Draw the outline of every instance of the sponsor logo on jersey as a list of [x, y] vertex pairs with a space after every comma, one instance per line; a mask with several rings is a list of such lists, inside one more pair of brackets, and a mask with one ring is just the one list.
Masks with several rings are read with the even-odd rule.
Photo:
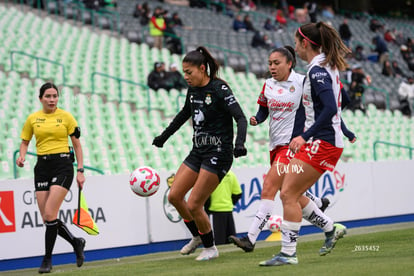
[[293, 111], [294, 102], [289, 102], [291, 101], [285, 102], [282, 101], [271, 99], [268, 102], [268, 108], [269, 108], [276, 111]]
[[194, 117], [193, 119], [196, 125], [200, 125], [201, 123], [202, 122], [203, 122], [205, 118], [203, 112], [200, 110], [198, 109], [194, 111]]
[[311, 78], [314, 79], [319, 78], [323, 78], [328, 76], [328, 73], [326, 72], [318, 72], [313, 74], [312, 73]]
[[197, 148], [202, 146], [211, 145], [218, 146], [219, 148], [222, 144], [221, 139], [221, 137], [206, 135], [203, 133], [199, 134], [196, 132], [194, 137], [193, 139], [194, 143]]
[[207, 94], [205, 99], [205, 103], [208, 105], [210, 105], [212, 102], [211, 95], [209, 94]]
[[223, 90], [228, 90], [228, 87], [226, 85], [222, 85], [221, 88]]
[[205, 103], [201, 100], [194, 99], [194, 97], [192, 94], [190, 97], [190, 103], [204, 104], [202, 103]]
[[224, 99], [226, 102], [228, 106], [229, 106], [237, 102], [237, 99], [233, 96], [235, 95], [229, 95], [225, 97], [224, 98]]

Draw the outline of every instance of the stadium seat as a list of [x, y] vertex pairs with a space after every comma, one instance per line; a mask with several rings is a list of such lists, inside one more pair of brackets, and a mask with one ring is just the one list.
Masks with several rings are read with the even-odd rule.
[[[177, 112], [177, 99], [180, 107], [184, 100], [179, 91], [149, 91], [151, 107], [159, 109], [148, 111], [148, 92], [145, 87], [123, 84], [121, 98], [117, 82], [107, 78], [96, 77], [95, 94], [92, 94], [91, 73], [98, 72], [144, 84], [155, 61], [163, 60], [168, 65], [174, 62], [181, 65], [182, 56], [170, 54], [167, 49], [158, 50], [141, 41], [146, 31], [134, 33], [137, 43], [133, 43], [127, 38], [117, 38], [86, 27], [81, 27], [64, 20], [57, 21], [47, 17], [42, 18], [33, 12], [23, 12], [11, 6], [6, 8], [0, 3], [0, 21], [8, 24], [0, 24], [0, 31], [3, 35], [0, 45], [0, 65], [7, 73], [0, 71], [0, 84], [4, 92], [0, 103], [10, 108], [0, 110], [0, 119], [2, 126], [1, 137], [18, 138], [26, 116], [31, 112], [41, 108], [37, 95], [39, 88], [47, 78], [59, 83], [63, 81], [60, 66], [40, 62], [40, 77], [36, 79], [36, 69], [34, 60], [16, 55], [15, 60], [18, 71], [10, 72], [10, 50], [16, 50], [53, 60], [64, 65], [66, 82], [62, 89], [59, 106], [73, 113], [83, 130], [82, 140], [85, 150], [85, 160], [109, 173], [120, 173], [139, 165], [163, 166], [170, 171], [176, 169], [185, 157], [191, 144], [192, 128], [187, 122], [167, 143], [165, 148], [158, 150], [149, 145], [155, 135], [159, 134]], [[166, 7], [179, 12], [185, 21], [197, 29], [192, 31], [183, 29], [178, 31], [189, 50], [193, 50], [192, 46], [214, 42], [224, 49], [239, 51], [249, 56], [250, 70], [248, 74], [238, 71], [244, 70], [244, 64], [234, 60], [230, 62], [235, 68], [221, 68], [220, 76], [228, 82], [239, 101], [247, 118], [257, 111], [256, 100], [263, 84], [267, 67], [266, 63], [268, 52], [253, 49], [249, 46], [251, 33], [238, 34], [230, 32], [231, 21], [229, 17], [209, 12], [209, 17], [205, 16], [205, 10], [196, 10], [164, 3]], [[387, 139], [391, 142], [413, 145], [413, 119], [404, 117], [398, 109], [399, 104], [396, 93], [400, 80], [396, 78], [382, 78], [377, 64], [363, 63], [363, 67], [373, 78], [373, 87], [390, 92], [390, 108], [394, 112], [378, 110], [385, 108], [385, 94], [366, 89], [367, 116], [359, 111], [343, 111], [343, 117], [349, 128], [354, 131], [359, 139], [356, 144], [346, 144], [344, 155], [349, 160], [360, 161], [372, 159], [372, 139]], [[252, 164], [262, 164], [268, 167], [268, 124], [264, 123], [258, 127], [249, 127], [246, 145], [249, 150], [249, 156], [235, 160], [234, 166], [248, 166]], [[358, 20], [350, 19], [352, 31], [357, 39], [366, 44], [370, 43], [371, 34], [365, 25]], [[273, 40], [285, 44], [293, 45], [293, 33], [298, 26], [290, 23], [285, 31], [272, 34]], [[400, 150], [383, 150], [382, 158], [409, 158]], [[130, 18], [124, 1], [120, 1], [124, 13], [121, 19], [125, 24]], [[218, 60], [224, 59], [224, 51], [210, 47], [213, 54]], [[307, 63], [298, 59], [297, 72], [304, 72]], [[70, 4], [66, 4], [66, 15], [78, 18], [75, 7], [70, 15]], [[32, 171], [20, 170], [20, 176], [33, 177]], [[1, 158], [10, 158], [10, 152], [2, 149]], [[334, 25], [342, 21], [342, 14], [333, 19]], [[27, 72], [30, 78], [22, 78], [19, 72]], [[397, 54], [399, 47], [391, 45], [390, 49]], [[404, 64], [400, 57], [394, 54], [393, 58]], [[133, 24], [128, 24], [124, 30], [132, 30]], [[159, 163], [169, 156], [168, 164]], [[227, 25], [229, 32], [219, 33], [224, 29]], [[14, 109], [23, 110], [16, 115]], [[413, 34], [408, 27], [407, 34]]]

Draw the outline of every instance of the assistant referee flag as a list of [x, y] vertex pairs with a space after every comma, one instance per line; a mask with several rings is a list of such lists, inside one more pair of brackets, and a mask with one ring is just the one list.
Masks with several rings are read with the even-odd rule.
[[77, 209], [73, 218], [73, 223], [80, 228], [90, 235], [97, 235], [99, 234], [99, 230], [95, 222], [91, 216], [88, 211], [88, 206], [82, 191], [80, 187], [79, 189], [78, 204], [78, 209]]

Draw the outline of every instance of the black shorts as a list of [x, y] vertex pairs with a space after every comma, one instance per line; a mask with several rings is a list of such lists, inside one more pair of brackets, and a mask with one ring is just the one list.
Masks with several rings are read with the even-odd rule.
[[185, 159], [183, 163], [196, 172], [199, 172], [200, 168], [202, 168], [208, 171], [217, 175], [220, 182], [230, 169], [232, 165], [233, 160], [233, 156], [232, 151], [226, 151], [224, 150], [220, 152], [214, 151], [205, 153], [201, 153], [196, 149], [192, 149], [188, 156]]
[[69, 190], [72, 184], [74, 176], [74, 170], [72, 161], [69, 154], [56, 154], [44, 156], [38, 156], [38, 160], [34, 169], [34, 173], [35, 191], [48, 191], [52, 185], [58, 185], [63, 187]]

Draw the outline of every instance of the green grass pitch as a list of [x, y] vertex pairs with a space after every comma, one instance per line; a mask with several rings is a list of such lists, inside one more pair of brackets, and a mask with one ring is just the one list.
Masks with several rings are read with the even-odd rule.
[[[214, 276], [231, 275], [333, 275], [414, 275], [414, 223], [400, 223], [396, 224], [350, 229], [344, 239], [339, 240], [334, 250], [326, 256], [321, 257], [318, 253], [324, 238], [323, 234], [315, 234], [300, 237], [297, 250], [299, 264], [279, 267], [258, 267], [259, 262], [270, 258], [280, 250], [280, 242], [271, 242], [259, 241], [254, 251], [250, 253], [246, 253], [233, 245], [226, 245], [218, 246], [220, 254], [219, 258], [205, 262], [200, 262], [193, 260], [202, 249], [198, 249], [194, 254], [187, 256], [181, 256], [178, 251], [142, 255], [118, 259], [90, 262], [86, 261], [82, 268], [77, 268], [74, 264], [53, 266], [52, 273], [58, 275], [167, 275], [210, 275]], [[37, 269], [29, 269], [3, 272], [2, 275], [37, 275]]]

